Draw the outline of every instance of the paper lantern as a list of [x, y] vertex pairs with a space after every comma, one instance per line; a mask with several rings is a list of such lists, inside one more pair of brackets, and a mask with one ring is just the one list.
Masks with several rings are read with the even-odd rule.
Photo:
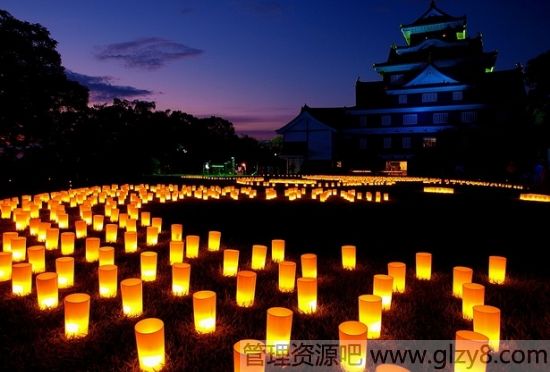
[[485, 372], [487, 365], [487, 359], [478, 357], [474, 358], [468, 357], [468, 355], [473, 356], [478, 355], [488, 348], [489, 338], [484, 335], [473, 331], [465, 330], [458, 330], [455, 335], [454, 372]]
[[100, 239], [95, 237], [88, 237], [85, 241], [85, 251], [86, 261], [89, 262], [93, 262], [97, 261], [99, 257]]
[[498, 256], [489, 256], [489, 267], [488, 272], [489, 282], [495, 284], [503, 284], [505, 280], [506, 276], [506, 261], [507, 261], [506, 257]]
[[344, 245], [341, 247], [342, 263], [342, 267], [347, 270], [354, 270], [356, 266], [356, 246], [352, 245]]
[[204, 290], [193, 293], [193, 300], [194, 322], [197, 333], [203, 334], [215, 332], [216, 326], [216, 293], [212, 291]]
[[77, 239], [84, 238], [87, 236], [87, 225], [85, 221], [81, 220], [77, 220], [76, 222], [75, 220], [75, 229], [76, 237]]
[[124, 241], [125, 245], [124, 245], [126, 254], [127, 253], [132, 253], [137, 251], [138, 244], [137, 243], [137, 232], [126, 231], [125, 233], [124, 231]]
[[302, 277], [307, 278], [317, 278], [317, 256], [314, 254], [309, 253], [307, 254], [302, 254], [301, 257], [301, 261]]
[[229, 249], [225, 249], [223, 252], [224, 259], [223, 260], [223, 276], [232, 277], [236, 276], [238, 270], [239, 252], [238, 250]]
[[140, 369], [144, 371], [160, 371], [165, 363], [165, 346], [164, 325], [163, 321], [157, 318], [146, 318], [136, 323], [134, 328]]
[[289, 350], [292, 328], [293, 312], [289, 309], [282, 307], [272, 307], [267, 310], [266, 339], [266, 352], [279, 356], [288, 354]]
[[410, 370], [400, 366], [393, 364], [381, 364], [376, 367], [375, 372], [410, 372]]
[[99, 266], [106, 265], [114, 265], [115, 263], [115, 251], [114, 247], [106, 246], [99, 248], [99, 254], [98, 258], [99, 262]]
[[27, 295], [31, 293], [32, 285], [32, 265], [29, 263], [19, 263], [13, 264], [12, 271], [12, 292], [14, 295], [23, 296]]
[[264, 372], [266, 364], [266, 346], [262, 341], [251, 339], [244, 339], [235, 343], [233, 347], [234, 372]]
[[182, 224], [172, 224], [171, 227], [171, 240], [174, 241], [182, 241], [183, 233], [183, 228]]
[[62, 255], [70, 255], [74, 253], [75, 239], [75, 234], [72, 232], [64, 232], [62, 233], [61, 234], [61, 251]]
[[66, 338], [77, 338], [86, 336], [88, 334], [90, 306], [90, 295], [83, 293], [76, 293], [65, 296], [64, 300], [65, 334]]
[[173, 295], [178, 296], [185, 296], [189, 294], [190, 280], [191, 269], [191, 265], [187, 263], [174, 263], [172, 266], [172, 291]]
[[12, 258], [13, 262], [18, 262], [25, 261], [26, 257], [26, 238], [24, 237], [13, 237], [11, 240], [11, 248]]
[[220, 231], [209, 231], [208, 236], [208, 250], [211, 251], [217, 251], [220, 249], [221, 233]]
[[85, 221], [87, 225], [92, 225], [93, 221], [92, 212], [91, 210], [83, 210], [81, 213], [81, 219]]
[[375, 295], [366, 294], [358, 297], [359, 313], [359, 321], [367, 326], [368, 330], [368, 334], [367, 335], [369, 339], [375, 339], [379, 338], [381, 333], [382, 317], [382, 297]]
[[142, 280], [137, 278], [130, 278], [121, 281], [120, 286], [122, 298], [122, 302], [123, 312], [126, 316], [131, 317], [136, 317], [141, 315], [143, 311], [142, 290]]
[[279, 278], [278, 287], [281, 292], [294, 292], [295, 283], [296, 267], [296, 263], [291, 261], [283, 261], [279, 263]]
[[186, 250], [186, 257], [189, 258], [197, 258], [199, 253], [199, 245], [200, 237], [196, 235], [187, 235], [186, 238], [186, 244], [185, 242]]
[[142, 211], [140, 215], [141, 217], [140, 222], [141, 226], [150, 226], [151, 222], [151, 217], [150, 212]]
[[362, 371], [366, 368], [367, 348], [367, 335], [368, 331], [366, 325], [358, 321], [346, 321], [339, 324], [340, 365], [344, 371]]
[[152, 227], [156, 227], [157, 229], [157, 233], [160, 233], [162, 230], [162, 218], [160, 217], [154, 217], [153, 219], [152, 217], [151, 225]]
[[104, 222], [104, 215], [93, 215], [93, 230], [96, 231], [101, 231], [103, 230]]
[[45, 247], [41, 245], [32, 246], [27, 249], [28, 260], [32, 267], [32, 273], [40, 273], [45, 271]]
[[118, 226], [117, 224], [107, 224], [105, 227], [105, 241], [109, 243], [116, 243], [117, 240]]
[[253, 271], [239, 271], [237, 274], [237, 295], [236, 297], [237, 305], [243, 307], [249, 307], [254, 305], [254, 300], [256, 289], [256, 273]]
[[489, 338], [489, 345], [493, 351], [497, 352], [499, 351], [500, 337], [500, 324], [501, 312], [499, 308], [493, 306], [483, 305], [477, 305], [473, 307], [473, 330], [486, 336]]
[[20, 211], [18, 212], [14, 212], [14, 216], [16, 228], [17, 231], [22, 231], [27, 227], [30, 220], [30, 213], [29, 213], [25, 211]]
[[462, 303], [462, 307], [463, 317], [466, 319], [473, 319], [473, 307], [477, 305], [484, 305], [485, 286], [475, 283], [463, 283]]
[[169, 246], [169, 261], [171, 266], [175, 263], [181, 263], [183, 262], [184, 252], [184, 245], [183, 241], [170, 241]]
[[54, 250], [58, 249], [59, 237], [59, 229], [57, 228], [48, 228], [46, 231], [46, 249], [49, 250]]
[[462, 298], [462, 291], [464, 283], [472, 283], [473, 274], [473, 270], [470, 268], [461, 266], [457, 266], [453, 268], [453, 296], [458, 298]]
[[156, 227], [150, 226], [146, 228], [146, 244], [149, 246], [153, 246], [157, 244], [158, 244], [158, 237], [159, 231]]
[[68, 229], [69, 225], [69, 217], [67, 213], [59, 213], [57, 217], [58, 217], [58, 227], [61, 229]]
[[60, 257], [55, 260], [56, 272], [58, 276], [58, 288], [68, 288], [74, 285], [74, 257]]
[[267, 251], [267, 246], [263, 245], [253, 245], [252, 249], [252, 253], [251, 268], [254, 270], [263, 270], [265, 267]]
[[157, 252], [146, 251], [141, 253], [140, 257], [141, 269], [141, 279], [146, 282], [151, 281], [155, 281], [157, 272]]
[[41, 219], [39, 218], [32, 218], [30, 221], [29, 228], [29, 232], [31, 236], [33, 236], [37, 237], [41, 221]]
[[46, 272], [37, 275], [35, 279], [36, 281], [36, 287], [37, 299], [39, 308], [43, 310], [48, 309], [54, 308], [58, 306], [58, 282], [57, 273], [51, 272]]
[[10, 252], [12, 251], [11, 246], [11, 240], [14, 238], [18, 237], [18, 233], [16, 232], [5, 232], [2, 234], [3, 252]]
[[40, 242], [46, 242], [47, 240], [47, 232], [49, 228], [50, 230], [51, 224], [52, 223], [47, 222], [43, 222], [41, 223], [40, 223], [38, 231], [37, 240]]
[[118, 208], [112, 208], [110, 212], [110, 222], [114, 223], [118, 222], [120, 211]]
[[276, 263], [277, 263], [281, 262], [285, 260], [285, 240], [279, 239], [275, 239], [273, 240], [272, 241], [272, 261]]
[[0, 252], [0, 282], [10, 280], [12, 275], [12, 253], [10, 252]]
[[126, 222], [126, 231], [129, 232], [137, 232], [137, 220], [132, 218], [129, 218]]
[[402, 262], [389, 262], [388, 265], [388, 275], [393, 277], [393, 292], [400, 293], [405, 293], [406, 275], [406, 264]]
[[102, 298], [109, 298], [116, 297], [117, 293], [118, 281], [118, 269], [116, 265], [104, 265], [98, 267], [99, 294]]
[[380, 274], [376, 274], [378, 275], [374, 275], [373, 282], [373, 294], [382, 297], [382, 304], [383, 310], [389, 310], [391, 307], [393, 288], [393, 277], [388, 275]]
[[127, 225], [127, 222], [129, 217], [127, 213], [119, 213], [118, 223], [120, 228], [122, 229], [126, 229]]
[[431, 275], [432, 257], [431, 253], [424, 252], [416, 253], [416, 275], [417, 279], [426, 280], [431, 280]]
[[297, 278], [298, 309], [303, 313], [308, 314], [312, 314], [316, 312], [317, 306], [317, 278], [302, 278]]

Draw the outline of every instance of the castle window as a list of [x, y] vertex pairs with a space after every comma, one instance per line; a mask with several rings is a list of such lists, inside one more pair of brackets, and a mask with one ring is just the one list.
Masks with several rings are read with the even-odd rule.
[[435, 147], [437, 143], [437, 139], [434, 137], [424, 137], [423, 140], [423, 148], [431, 148]]
[[447, 124], [448, 122], [448, 113], [434, 113], [433, 116], [433, 124]]
[[432, 102], [437, 102], [437, 93], [435, 92], [430, 92], [428, 93], [423, 93], [422, 96], [422, 101], [423, 103]]
[[398, 99], [399, 104], [406, 104], [408, 103], [408, 99], [407, 95], [400, 95], [399, 94]]
[[476, 121], [477, 117], [477, 113], [474, 111], [466, 111], [461, 113], [461, 119], [462, 123], [472, 123]]
[[362, 137], [364, 138], [360, 138], [359, 143], [359, 147], [361, 150], [365, 150], [369, 147], [368, 146], [367, 138], [366, 138]]
[[383, 115], [381, 118], [381, 125], [384, 126], [390, 126], [391, 124], [391, 115]]
[[365, 115], [361, 116], [360, 117], [360, 127], [366, 127], [367, 125], [367, 116], [363, 116]]
[[402, 137], [402, 148], [405, 149], [409, 149], [413, 146], [411, 146], [412, 140], [411, 142], [411, 137], [407, 136], [403, 136], [405, 137]]
[[384, 149], [391, 149], [392, 145], [392, 138], [390, 137], [384, 137], [383, 140], [383, 145]]
[[462, 101], [463, 99], [463, 92], [461, 91], [456, 91], [452, 92], [452, 97], [453, 101]]
[[403, 116], [403, 125], [416, 125], [417, 123], [417, 114], [407, 114]]

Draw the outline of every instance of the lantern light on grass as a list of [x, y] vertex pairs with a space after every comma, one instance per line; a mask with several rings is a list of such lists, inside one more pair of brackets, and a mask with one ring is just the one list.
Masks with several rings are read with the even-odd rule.
[[290, 309], [282, 307], [272, 307], [267, 310], [266, 333], [266, 342], [267, 352], [271, 354], [281, 355], [285, 350], [289, 350], [292, 328], [293, 313]]
[[466, 360], [463, 355], [477, 355], [488, 347], [489, 341], [488, 337], [480, 333], [468, 330], [458, 330], [455, 334], [454, 372], [486, 372], [487, 362], [486, 358], [473, 358], [473, 360]]
[[220, 249], [221, 233], [220, 231], [209, 231], [208, 236], [208, 251], [217, 251]]
[[223, 252], [223, 276], [232, 277], [236, 276], [238, 269], [239, 254], [239, 250], [225, 249]]
[[17, 263], [13, 264], [12, 271], [12, 294], [20, 296], [25, 296], [31, 293], [32, 285], [32, 265], [29, 263]]
[[367, 326], [368, 330], [368, 339], [375, 339], [379, 338], [381, 333], [382, 317], [382, 298], [377, 295], [364, 294], [358, 297], [359, 317], [359, 321]]
[[406, 264], [402, 262], [389, 262], [388, 265], [388, 275], [393, 277], [393, 292], [398, 293], [404, 293], [406, 284]]
[[186, 257], [189, 258], [197, 258], [199, 254], [199, 247], [200, 237], [197, 235], [187, 235], [186, 238], [186, 244], [185, 242], [186, 250]]
[[137, 240], [137, 232], [126, 231], [125, 233], [124, 231], [124, 241], [125, 253], [131, 253], [136, 252], [138, 247]]
[[27, 249], [28, 261], [32, 264], [32, 273], [40, 273], [45, 271], [45, 247], [42, 245], [35, 245], [37, 246], [32, 246]]
[[367, 335], [368, 331], [366, 325], [358, 321], [346, 321], [339, 324], [339, 344], [341, 352], [340, 353], [340, 365], [344, 371], [362, 371], [366, 368], [367, 348]]
[[106, 265], [114, 265], [115, 263], [115, 251], [114, 247], [109, 246], [99, 247], [99, 255], [98, 259], [99, 263], [99, 266]]
[[172, 224], [171, 227], [171, 240], [174, 241], [182, 241], [183, 235], [183, 225], [181, 224]]
[[272, 241], [272, 261], [276, 263], [277, 263], [281, 262], [285, 260], [285, 240], [279, 239], [275, 239], [273, 240]]
[[489, 267], [488, 272], [489, 282], [495, 284], [502, 284], [505, 282], [506, 274], [506, 264], [507, 260], [506, 257], [498, 256], [489, 256]]
[[90, 306], [90, 295], [83, 293], [76, 293], [65, 296], [64, 300], [65, 334], [66, 338], [77, 338], [86, 336], [88, 334]]
[[499, 351], [500, 335], [500, 324], [501, 312], [499, 308], [493, 306], [483, 305], [477, 305], [473, 307], [473, 330], [486, 336], [489, 338], [489, 345], [493, 351], [497, 352]]
[[193, 301], [194, 321], [196, 333], [205, 334], [215, 332], [216, 326], [216, 293], [212, 291], [204, 290], [193, 293]]
[[423, 252], [417, 252], [416, 255], [416, 275], [417, 279], [426, 280], [431, 280], [432, 261], [432, 257], [431, 253]]
[[174, 263], [172, 266], [172, 292], [174, 296], [185, 296], [189, 294], [190, 281], [191, 269], [191, 265], [187, 263]]
[[116, 224], [106, 224], [105, 229], [105, 241], [108, 243], [116, 243], [117, 239], [118, 231], [118, 225]]
[[165, 363], [165, 346], [164, 325], [163, 321], [157, 318], [146, 318], [136, 323], [135, 328], [134, 326], [139, 365], [141, 370], [146, 371], [157, 371], [161, 370]]
[[281, 292], [293, 292], [295, 287], [296, 263], [291, 261], [283, 261], [279, 263], [279, 276], [278, 287]]
[[236, 302], [238, 306], [244, 307], [248, 307], [253, 306], [255, 297], [255, 293], [257, 274], [252, 271], [239, 271], [237, 275]]
[[77, 220], [76, 222], [75, 220], [75, 229], [76, 237], [77, 239], [84, 238], [87, 236], [87, 225], [85, 221], [81, 220]]
[[301, 263], [302, 277], [307, 278], [317, 278], [317, 255], [309, 253], [305, 254], [301, 254]]
[[352, 245], [344, 245], [341, 247], [342, 261], [342, 267], [347, 270], [354, 270], [356, 267], [356, 246]]
[[118, 269], [116, 265], [104, 265], [98, 267], [99, 294], [99, 296], [105, 298], [109, 298], [116, 297], [117, 293], [118, 281]]
[[156, 280], [157, 268], [157, 252], [146, 251], [141, 253], [140, 257], [141, 269], [141, 279], [147, 282]]
[[171, 266], [175, 263], [181, 263], [183, 262], [184, 252], [184, 242], [182, 241], [170, 241], [169, 246], [169, 259]]
[[59, 229], [57, 228], [48, 228], [46, 231], [46, 249], [49, 250], [54, 250], [58, 249], [59, 239]]
[[142, 315], [143, 309], [142, 280], [138, 278], [128, 278], [130, 279], [125, 279], [120, 282], [120, 286], [122, 298], [122, 304], [123, 312], [126, 316], [131, 317], [136, 317]]
[[263, 245], [253, 245], [252, 248], [252, 253], [251, 268], [254, 270], [263, 270], [265, 267], [267, 252], [267, 246]]
[[472, 283], [473, 274], [473, 270], [470, 268], [461, 266], [457, 266], [453, 268], [453, 296], [458, 298], [462, 298], [462, 291], [464, 283]]
[[36, 281], [36, 286], [37, 300], [39, 308], [43, 310], [48, 309], [54, 308], [58, 306], [58, 284], [57, 273], [51, 272], [46, 272], [37, 275], [35, 279]]
[[11, 248], [12, 258], [13, 262], [21, 262], [26, 260], [26, 238], [24, 237], [19, 237], [19, 236], [11, 239]]
[[96, 231], [101, 231], [103, 230], [104, 220], [104, 215], [93, 215], [93, 230]]
[[484, 305], [485, 288], [483, 285], [475, 283], [464, 283], [463, 286], [462, 307], [463, 317], [466, 319], [473, 319], [473, 307], [477, 305]]
[[316, 312], [317, 308], [317, 278], [302, 278], [297, 278], [297, 284], [298, 306], [299, 310], [303, 313], [308, 314], [312, 314]]
[[100, 239], [95, 237], [89, 237], [85, 239], [85, 250], [86, 262], [93, 262], [97, 261], [99, 257]]
[[74, 257], [59, 257], [55, 261], [56, 272], [58, 276], [58, 288], [68, 288], [74, 285]]
[[12, 251], [11, 246], [11, 240], [14, 238], [18, 237], [18, 233], [16, 232], [4, 232], [2, 235], [3, 252], [10, 252]]
[[64, 255], [71, 255], [74, 253], [75, 243], [75, 234], [72, 232], [64, 232], [62, 233], [61, 234], [61, 254]]
[[251, 339], [244, 339], [234, 343], [233, 350], [234, 372], [264, 372], [266, 363], [266, 347], [263, 341]]
[[373, 282], [373, 294], [382, 297], [382, 304], [383, 310], [389, 310], [391, 307], [393, 288], [393, 277], [386, 275], [381, 274], [374, 275]]

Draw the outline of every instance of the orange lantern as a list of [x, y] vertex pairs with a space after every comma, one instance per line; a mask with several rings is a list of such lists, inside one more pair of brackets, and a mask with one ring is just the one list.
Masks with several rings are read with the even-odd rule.
[[64, 255], [70, 255], [74, 253], [75, 239], [75, 234], [72, 232], [64, 232], [62, 233], [61, 234], [61, 254]]
[[2, 235], [3, 248], [3, 252], [10, 252], [12, 251], [11, 246], [11, 240], [14, 238], [18, 237], [18, 233], [16, 232], [4, 232]]
[[209, 231], [208, 236], [208, 251], [217, 251], [220, 249], [221, 233], [220, 231]]
[[43, 310], [46, 309], [54, 308], [58, 306], [58, 284], [57, 273], [51, 272], [47, 272], [36, 275], [36, 283], [37, 299], [39, 308]]
[[160, 233], [162, 230], [162, 218], [160, 217], [155, 217], [151, 219], [153, 220], [152, 221], [151, 226], [155, 227], [157, 228], [157, 232]]
[[283, 307], [272, 307], [267, 310], [266, 341], [267, 352], [271, 354], [284, 355], [289, 352], [290, 341], [291, 337], [293, 313], [291, 310]]
[[400, 293], [405, 292], [406, 276], [406, 264], [401, 262], [389, 262], [388, 265], [388, 275], [393, 277], [393, 292]]
[[183, 228], [182, 224], [172, 224], [171, 227], [171, 240], [174, 241], [182, 241], [183, 235]]
[[137, 278], [130, 278], [121, 281], [120, 284], [122, 298], [122, 302], [123, 312], [126, 316], [131, 317], [136, 317], [141, 315], [143, 311], [142, 290], [142, 280]]
[[115, 252], [114, 247], [106, 246], [104, 247], [100, 247], [99, 250], [99, 266], [106, 265], [114, 265], [115, 263]]
[[58, 227], [61, 229], [68, 229], [69, 225], [69, 217], [67, 213], [58, 213]]
[[157, 252], [146, 251], [141, 253], [140, 257], [141, 267], [141, 279], [144, 281], [155, 281], [157, 272]]
[[117, 293], [118, 279], [118, 269], [116, 265], [104, 265], [98, 267], [99, 292], [99, 296], [105, 298], [109, 298], [116, 297]]
[[347, 270], [354, 270], [356, 266], [356, 246], [352, 245], [344, 245], [341, 247], [342, 261], [342, 267]]
[[58, 249], [59, 237], [59, 229], [57, 228], [48, 228], [46, 231], [46, 249], [49, 250], [54, 250]]
[[464, 283], [472, 283], [473, 274], [473, 270], [470, 268], [461, 266], [457, 266], [453, 268], [453, 295], [458, 298], [462, 298], [462, 291]]
[[88, 334], [90, 306], [90, 295], [83, 293], [76, 293], [65, 296], [64, 300], [65, 334], [66, 338], [77, 338], [86, 336]]
[[189, 258], [197, 258], [199, 253], [199, 245], [200, 237], [196, 235], [187, 235], [186, 238], [186, 257]]
[[381, 364], [376, 367], [375, 372], [410, 372], [410, 370], [400, 366], [393, 364]]
[[40, 273], [45, 271], [45, 247], [40, 245], [36, 246], [32, 246], [27, 249], [28, 259], [29, 263], [31, 263], [32, 267], [32, 273]]
[[185, 296], [189, 294], [190, 280], [191, 269], [191, 265], [187, 263], [174, 263], [172, 266], [172, 291], [173, 295], [178, 296]]
[[12, 253], [10, 252], [0, 252], [0, 282], [10, 280], [12, 275]]
[[58, 288], [68, 288], [74, 285], [74, 257], [60, 257], [55, 260], [56, 272], [58, 276]]
[[431, 253], [423, 252], [417, 252], [416, 255], [416, 275], [417, 279], [426, 280], [431, 280], [431, 275], [432, 257]]
[[130, 218], [126, 221], [126, 225], [125, 227], [127, 232], [137, 232], [137, 220], [132, 218]]
[[296, 263], [291, 261], [283, 261], [279, 263], [279, 285], [278, 287], [281, 292], [294, 292], [295, 283], [296, 267]]
[[244, 307], [248, 307], [253, 306], [255, 297], [255, 293], [256, 281], [257, 276], [255, 272], [251, 271], [239, 271], [237, 275], [236, 301], [238, 306]]
[[359, 321], [367, 326], [368, 330], [368, 339], [375, 339], [379, 338], [381, 333], [382, 317], [382, 297], [376, 295], [372, 295], [366, 294], [358, 297], [359, 313]]
[[118, 218], [118, 223], [120, 228], [122, 229], [126, 229], [128, 218], [129, 218], [127, 213], [119, 213]]
[[39, 218], [32, 218], [30, 221], [29, 228], [29, 232], [31, 236], [38, 236], [39, 226], [40, 228], [41, 219]]
[[300, 311], [306, 314], [312, 314], [316, 312], [317, 306], [317, 278], [297, 278], [297, 284], [298, 306]]
[[499, 308], [493, 306], [483, 305], [477, 305], [473, 307], [473, 330], [486, 336], [489, 338], [489, 345], [495, 352], [499, 352], [500, 334], [500, 324], [501, 312]]
[[183, 241], [170, 241], [169, 246], [169, 259], [171, 266], [175, 263], [181, 263], [183, 262], [184, 252], [184, 245]]
[[107, 224], [105, 227], [105, 241], [109, 243], [116, 243], [117, 240], [118, 226], [117, 224]]
[[228, 277], [232, 277], [236, 276], [238, 270], [239, 252], [238, 250], [229, 249], [225, 249], [223, 252], [224, 259], [223, 262], [223, 275]]
[[85, 241], [85, 251], [86, 261], [89, 262], [94, 262], [98, 260], [99, 254], [100, 243], [100, 239], [95, 237], [88, 237]]
[[488, 347], [489, 340], [487, 336], [473, 331], [465, 330], [458, 330], [455, 335], [455, 345], [454, 368], [454, 372], [486, 372], [487, 362], [486, 358], [469, 358], [468, 356], [477, 355]]
[[13, 262], [18, 262], [25, 261], [26, 257], [26, 238], [24, 237], [15, 237], [11, 239], [11, 248], [12, 258]]
[[254, 270], [263, 270], [265, 267], [267, 251], [267, 246], [263, 245], [253, 245], [252, 250], [252, 257], [251, 268]]
[[159, 230], [156, 228], [158, 227], [150, 226], [146, 228], [146, 244], [149, 246], [153, 246], [157, 244], [158, 244], [158, 240]]
[[317, 278], [317, 256], [314, 254], [309, 253], [307, 254], [302, 254], [301, 257], [301, 261], [302, 277], [307, 278]]
[[193, 293], [194, 322], [196, 331], [201, 334], [211, 333], [215, 332], [216, 326], [216, 293], [212, 291], [204, 290]]
[[104, 215], [93, 215], [93, 230], [96, 231], [101, 231], [103, 230], [104, 220]]
[[14, 295], [23, 296], [27, 295], [31, 293], [32, 285], [32, 265], [29, 263], [19, 263], [13, 264], [12, 271], [12, 292]]
[[136, 323], [134, 328], [140, 369], [144, 371], [160, 371], [165, 363], [165, 348], [164, 325], [163, 321], [157, 318], [146, 318]]
[[87, 225], [85, 221], [81, 220], [77, 220], [76, 222], [75, 220], [75, 229], [76, 237], [77, 239], [84, 238], [87, 236]]
[[374, 275], [373, 284], [373, 294], [382, 297], [382, 304], [383, 310], [389, 310], [391, 307], [393, 287], [393, 277], [388, 275], [380, 274], [376, 274], [378, 275]]
[[466, 319], [473, 319], [473, 307], [477, 305], [484, 305], [485, 286], [475, 283], [463, 283], [462, 307], [463, 317]]
[[367, 335], [368, 331], [366, 325], [358, 321], [347, 321], [339, 324], [339, 330], [340, 360], [340, 365], [344, 371], [362, 371], [366, 368], [367, 348]]
[[141, 226], [150, 226], [151, 222], [151, 217], [150, 212], [142, 211], [140, 215], [141, 217], [141, 221], [140, 219]]
[[266, 346], [262, 341], [251, 339], [245, 339], [239, 341], [234, 344], [233, 348], [234, 372], [264, 372], [266, 364], [266, 354], [265, 356]]
[[84, 220], [85, 221], [87, 225], [92, 225], [93, 221], [92, 213], [91, 209], [85, 209], [87, 210], [82, 210], [81, 215], [82, 220]]
[[137, 251], [137, 246], [138, 248], [137, 241], [137, 232], [126, 231], [125, 233], [124, 231], [125, 251], [127, 253], [132, 253]]
[[489, 256], [489, 268], [488, 272], [489, 282], [495, 284], [503, 284], [505, 280], [506, 276], [506, 261], [507, 261], [506, 257], [498, 256]]
[[41, 222], [39, 225], [37, 239], [40, 242], [46, 242], [47, 240], [47, 232], [49, 228], [50, 230], [51, 224], [52, 223], [46, 222]]
[[275, 239], [273, 240], [272, 241], [272, 261], [276, 263], [278, 263], [284, 261], [285, 257], [285, 240], [279, 239]]

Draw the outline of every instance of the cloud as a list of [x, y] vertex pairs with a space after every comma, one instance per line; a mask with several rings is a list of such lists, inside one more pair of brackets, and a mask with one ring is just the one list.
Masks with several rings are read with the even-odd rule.
[[261, 15], [279, 15], [283, 13], [284, 9], [283, 5], [279, 1], [273, 0], [241, 0], [241, 3], [244, 8], [249, 11]]
[[164, 66], [169, 62], [181, 59], [197, 56], [203, 53], [202, 50], [190, 47], [178, 42], [155, 37], [149, 37], [126, 42], [116, 43], [98, 47], [95, 57], [100, 60], [112, 60], [121, 61], [126, 67], [131, 68], [150, 70], [155, 70]]
[[115, 98], [137, 98], [151, 95], [153, 92], [149, 90], [139, 89], [134, 87], [128, 86], [113, 85], [114, 78], [106, 76], [92, 76], [81, 74], [68, 70], [66, 70], [66, 74], [69, 79], [75, 81], [87, 87], [90, 91], [90, 101], [93, 103], [101, 103], [110, 102]]

